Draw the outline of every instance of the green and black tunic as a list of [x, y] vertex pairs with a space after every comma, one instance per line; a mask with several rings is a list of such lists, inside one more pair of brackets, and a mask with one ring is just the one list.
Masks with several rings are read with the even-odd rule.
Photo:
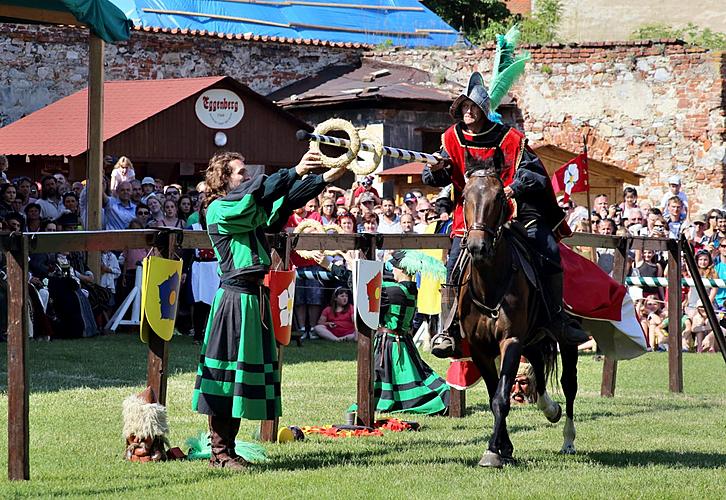
[[270, 250], [264, 233], [286, 221], [292, 209], [300, 206], [324, 190], [325, 183], [320, 175], [310, 175], [301, 180], [293, 169], [283, 169], [270, 176], [259, 176], [242, 184], [223, 198], [217, 199], [209, 205], [206, 216], [209, 236], [219, 262], [220, 287], [214, 298], [202, 347], [193, 397], [192, 408], [200, 413], [217, 416], [258, 420], [267, 420], [281, 415], [280, 376], [267, 290], [261, 283], [270, 266]]
[[444, 413], [448, 409], [449, 399], [449, 386], [421, 358], [413, 342], [411, 331], [412, 323], [416, 308], [417, 288], [415, 282], [384, 282], [381, 299], [381, 314], [380, 327], [374, 341], [375, 363], [374, 396], [376, 400], [376, 410], [383, 412], [406, 412], [424, 414]]

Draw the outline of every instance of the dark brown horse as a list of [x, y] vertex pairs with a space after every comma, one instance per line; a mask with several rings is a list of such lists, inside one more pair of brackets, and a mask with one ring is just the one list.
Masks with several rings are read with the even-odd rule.
[[[561, 407], [550, 398], [546, 391], [546, 380], [556, 367], [557, 348], [556, 341], [541, 328], [546, 324], [547, 312], [539, 292], [522, 271], [515, 254], [513, 235], [505, 226], [509, 216], [508, 202], [495, 160], [480, 161], [468, 158], [469, 177], [463, 194], [466, 231], [462, 246], [470, 255], [470, 263], [464, 272], [458, 303], [461, 326], [470, 346], [472, 359], [480, 371], [487, 387], [494, 420], [493, 432], [486, 451], [478, 465], [485, 467], [498, 467], [513, 462], [513, 445], [508, 434], [506, 419], [510, 409], [510, 393], [517, 371], [521, 355], [527, 356], [535, 372], [539, 407], [551, 422], [557, 422], [561, 416]], [[495, 364], [497, 356], [501, 358], [499, 374]], [[571, 364], [567, 362], [569, 374]]]

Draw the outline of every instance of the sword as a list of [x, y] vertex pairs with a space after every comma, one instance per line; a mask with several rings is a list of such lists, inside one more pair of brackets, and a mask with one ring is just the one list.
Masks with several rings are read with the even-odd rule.
[[[383, 146], [383, 154], [390, 157], [408, 161], [416, 161], [431, 164], [437, 164], [441, 159], [431, 154], [410, 150], [387, 146]], [[349, 149], [350, 142], [349, 140], [326, 135], [311, 133], [304, 130], [298, 130], [296, 136], [299, 141], [313, 141], [334, 146], [342, 147]], [[362, 141], [360, 145], [360, 150], [375, 153], [374, 147]]]

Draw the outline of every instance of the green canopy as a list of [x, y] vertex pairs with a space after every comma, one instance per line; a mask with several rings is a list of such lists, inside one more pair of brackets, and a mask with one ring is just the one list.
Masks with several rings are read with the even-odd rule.
[[52, 24], [73, 24], [71, 16], [84, 25], [88, 26], [95, 35], [109, 43], [128, 40], [133, 23], [120, 9], [109, 0], [37, 0], [30, 2], [22, 0], [0, 0], [0, 20], [5, 21], [23, 23], [29, 23], [36, 22]]

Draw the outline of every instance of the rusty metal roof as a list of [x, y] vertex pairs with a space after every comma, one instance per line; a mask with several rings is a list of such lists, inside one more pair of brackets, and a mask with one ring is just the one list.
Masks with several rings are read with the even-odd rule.
[[276, 91], [268, 97], [285, 108], [296, 108], [320, 106], [363, 100], [376, 100], [387, 99], [444, 102], [451, 102], [457, 93], [436, 87], [432, 82], [433, 78], [430, 73], [416, 68], [391, 64], [365, 59], [360, 67], [344, 66], [329, 67], [317, 74]]

